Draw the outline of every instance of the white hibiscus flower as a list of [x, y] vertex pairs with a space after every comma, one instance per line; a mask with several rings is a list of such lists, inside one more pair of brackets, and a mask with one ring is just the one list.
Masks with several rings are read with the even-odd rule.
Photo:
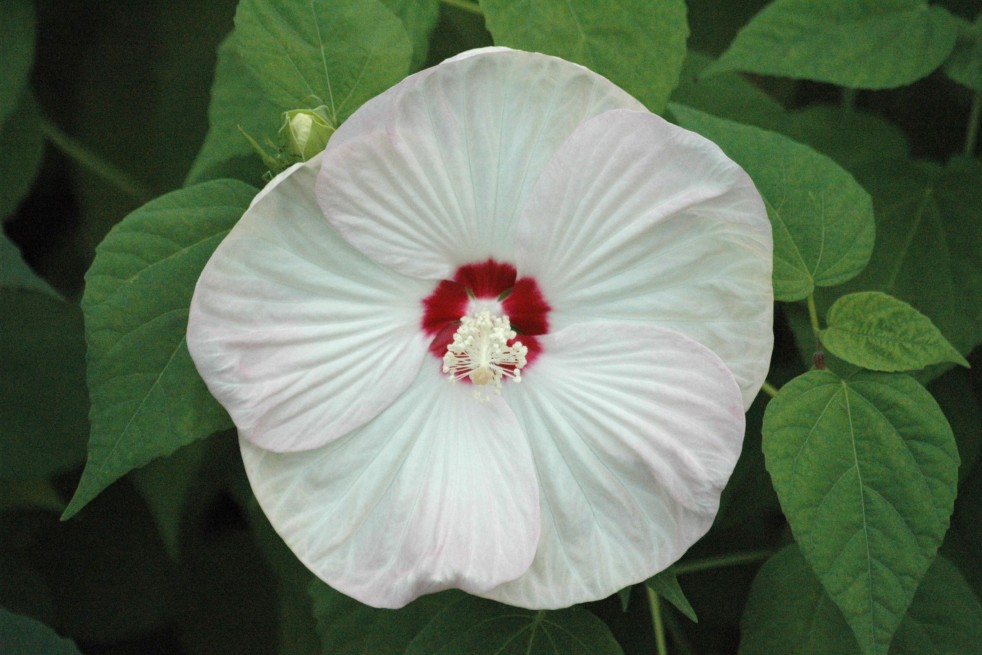
[[236, 423], [252, 489], [274, 527], [300, 559], [330, 586], [373, 606], [398, 608], [420, 595], [452, 587], [522, 607], [556, 608], [601, 598], [665, 569], [709, 529], [742, 445], [745, 411], [764, 380], [772, 346], [771, 229], [761, 200], [748, 176], [713, 144], [652, 114], [621, 89], [583, 67], [544, 55], [495, 48], [469, 52], [410, 77], [365, 105], [336, 131], [322, 155], [279, 174], [262, 192], [216, 251], [198, 282], [191, 308], [187, 343], [202, 377]]

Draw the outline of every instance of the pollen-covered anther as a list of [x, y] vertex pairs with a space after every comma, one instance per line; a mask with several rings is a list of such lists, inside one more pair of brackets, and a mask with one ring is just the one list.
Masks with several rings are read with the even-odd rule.
[[501, 382], [503, 377], [511, 378], [516, 382], [521, 382], [521, 369], [526, 365], [527, 347], [518, 341], [513, 341], [517, 335], [511, 328], [508, 316], [495, 316], [489, 310], [481, 310], [472, 315], [464, 316], [443, 359], [443, 370], [452, 382], [467, 377], [476, 386], [475, 397], [482, 401], [488, 401], [487, 389], [490, 385], [496, 394], [501, 394]]

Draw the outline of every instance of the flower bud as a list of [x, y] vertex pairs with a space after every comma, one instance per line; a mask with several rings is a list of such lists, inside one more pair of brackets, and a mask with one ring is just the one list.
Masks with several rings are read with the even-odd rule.
[[324, 149], [335, 129], [323, 106], [313, 109], [297, 109], [284, 112], [282, 132], [284, 132], [287, 140], [286, 148], [288, 152], [305, 160], [309, 159]]

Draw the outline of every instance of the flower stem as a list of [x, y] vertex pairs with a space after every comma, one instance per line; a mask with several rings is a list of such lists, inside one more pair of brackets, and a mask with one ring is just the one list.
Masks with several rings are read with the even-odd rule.
[[696, 655], [696, 650], [685, 634], [675, 613], [671, 611], [665, 611], [662, 616], [668, 635], [673, 640], [674, 651], [680, 655]]
[[964, 154], [967, 156], [972, 156], [976, 148], [979, 129], [980, 118], [982, 118], [982, 92], [976, 90], [973, 94], [967, 127], [964, 148]]
[[705, 558], [689, 562], [683, 562], [673, 566], [672, 570], [678, 575], [753, 563], [769, 558], [775, 551], [768, 549], [762, 550], [740, 552]]
[[761, 388], [762, 392], [763, 391], [772, 398], [776, 397], [779, 393], [779, 389], [775, 386], [765, 380]]
[[41, 119], [41, 130], [46, 139], [68, 157], [134, 199], [144, 203], [153, 197], [151, 190], [122, 170], [99, 156], [65, 133], [47, 119]]
[[657, 650], [658, 655], [668, 655], [667, 646], [665, 636], [665, 629], [662, 617], [660, 602], [657, 593], [652, 590], [649, 586], [644, 585], [646, 590], [651, 614], [652, 618]]
[[443, 3], [449, 6], [457, 8], [474, 14], [481, 15], [482, 12], [478, 4], [469, 0], [442, 0]]
[[813, 293], [809, 293], [807, 300], [807, 304], [811, 326], [817, 340], [820, 330], [821, 329]]

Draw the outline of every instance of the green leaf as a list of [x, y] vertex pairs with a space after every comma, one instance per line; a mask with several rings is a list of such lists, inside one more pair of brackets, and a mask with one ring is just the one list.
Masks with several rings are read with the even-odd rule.
[[925, 576], [906, 615], [897, 631], [889, 655], [921, 655], [925, 653], [943, 653], [947, 655], [975, 655], [982, 641], [982, 606], [958, 569], [943, 557], [938, 556]]
[[768, 129], [782, 131], [787, 121], [786, 109], [775, 99], [763, 90], [736, 73], [726, 73], [703, 79], [702, 72], [714, 62], [708, 55], [690, 50], [685, 60], [678, 87], [672, 93], [672, 102], [691, 107], [715, 116]]
[[[65, 302], [46, 291], [39, 292], [19, 288], [2, 288], [0, 292], [0, 359], [2, 370], [0, 377], [0, 477], [19, 480], [42, 478], [74, 468], [84, 460], [88, 405], [85, 387], [85, 346], [81, 310], [77, 305]], [[7, 260], [4, 256], [2, 269], [7, 270]]]
[[973, 25], [962, 19], [958, 19], [961, 27], [954, 50], [944, 67], [945, 73], [953, 80], [977, 92], [982, 92], [982, 13], [979, 13]]
[[926, 76], [942, 64], [954, 47], [959, 24], [949, 12], [939, 6], [929, 6], [925, 0], [775, 0], [745, 26], [713, 67], [712, 72], [741, 71], [826, 82], [851, 88], [882, 89], [906, 85]]
[[904, 161], [882, 162], [856, 170], [857, 176], [873, 197], [877, 223], [876, 245], [866, 271], [842, 287], [816, 296], [820, 311], [829, 306], [836, 296], [853, 291], [880, 291], [902, 300], [927, 316], [961, 354], [966, 355], [982, 341], [982, 246], [982, 161], [958, 156], [942, 168], [932, 164]]
[[170, 193], [139, 208], [114, 228], [97, 250], [95, 261], [87, 274], [83, 300], [88, 348], [88, 381], [92, 407], [87, 466], [65, 516], [70, 517], [121, 475], [231, 425], [225, 411], [213, 400], [196, 371], [186, 348], [185, 337], [188, 308], [197, 278], [213, 251], [244, 211], [257, 191], [242, 183], [228, 180], [211, 182]]
[[965, 480], [974, 468], [982, 452], [982, 398], [977, 397], [973, 389], [970, 377], [973, 372], [957, 368], [949, 371], [930, 383], [928, 389], [937, 401], [952, 428], [958, 447], [961, 463], [959, 469], [960, 482]]
[[278, 106], [267, 99], [260, 85], [245, 65], [236, 43], [236, 35], [234, 31], [219, 47], [210, 104], [208, 109], [209, 127], [206, 137], [185, 181], [186, 186], [213, 179], [226, 178], [240, 179], [252, 184], [260, 184], [263, 167], [242, 131], [257, 138], [273, 138], [280, 126], [281, 114], [286, 108]]
[[865, 266], [873, 249], [874, 223], [872, 203], [869, 196], [851, 175], [826, 156], [779, 134], [722, 119], [673, 103], [668, 107], [681, 126], [699, 133], [716, 143], [750, 175], [764, 199], [774, 230], [774, 291], [776, 300], [791, 301], [805, 298], [818, 286], [830, 286], [840, 284], [857, 275]]
[[858, 645], [840, 611], [825, 590], [796, 545], [791, 544], [767, 560], [754, 578], [741, 621], [741, 634], [739, 655], [860, 655]]
[[32, 0], [5, 0], [0, 6], [0, 61], [4, 62], [0, 68], [0, 124], [4, 124], [14, 111], [27, 85], [29, 72], [34, 58], [36, 18]]
[[[860, 651], [840, 612], [832, 602], [796, 546], [792, 544], [770, 559], [760, 570], [752, 586], [743, 618], [739, 655], [828, 655], [858, 655]], [[889, 647], [889, 655], [923, 655], [927, 653], [943, 653], [947, 655], [975, 655], [982, 640], [982, 607], [956, 567], [939, 555], [930, 566]]]
[[521, 609], [466, 595], [458, 602], [448, 605], [433, 618], [412, 642], [405, 655], [455, 655], [462, 652], [471, 655], [526, 655], [530, 653], [564, 655], [619, 655], [623, 652], [607, 627], [601, 620], [586, 610], [578, 607], [555, 611]]
[[958, 454], [951, 428], [934, 399], [913, 378], [900, 374], [863, 373], [847, 381], [827, 371], [811, 371], [785, 385], [765, 410], [763, 445], [767, 467], [800, 549], [848, 621], [866, 655], [883, 654], [947, 530], [957, 487]]
[[329, 115], [338, 126], [364, 102], [401, 80], [408, 72], [413, 49], [402, 23], [378, 0], [295, 0], [274, 2], [270, 0], [242, 0], [236, 14], [236, 41], [244, 62], [271, 102], [285, 109], [313, 108], [325, 104]]
[[662, 112], [672, 90], [676, 86], [686, 53], [685, 45], [688, 32], [684, 0], [622, 0], [616, 3], [599, 3], [593, 0], [482, 0], [481, 5], [487, 25], [497, 45], [554, 55], [583, 65], [613, 81], [642, 102], [654, 112]]
[[14, 214], [20, 203], [29, 191], [40, 168], [43, 155], [43, 138], [41, 132], [39, 111], [32, 93], [28, 89], [22, 95], [20, 100], [7, 121], [0, 125], [0, 153], [4, 153], [0, 160], [0, 177], [4, 182], [0, 187], [0, 220], [5, 219]]
[[826, 155], [851, 172], [857, 167], [880, 160], [904, 158], [908, 156], [909, 148], [904, 132], [896, 125], [879, 116], [853, 108], [849, 109], [836, 106], [814, 105], [788, 114], [789, 122], [782, 132]]
[[41, 293], [56, 299], [61, 299], [61, 295], [49, 285], [46, 281], [36, 274], [24, 260], [18, 247], [0, 231], [0, 289], [19, 289]]
[[75, 645], [71, 640], [60, 637], [54, 630], [44, 624], [29, 617], [12, 613], [0, 607], [0, 646], [6, 655], [82, 655]]
[[412, 42], [412, 51], [411, 70], [419, 70], [426, 60], [429, 47], [429, 39], [439, 17], [440, 0], [382, 0], [383, 4], [396, 16], [402, 21], [404, 27]]
[[340, 593], [316, 578], [308, 588], [313, 601], [313, 610], [324, 653], [335, 655], [401, 655], [407, 652], [408, 645], [443, 609], [460, 601], [465, 596], [459, 591], [449, 591], [422, 596], [404, 607], [397, 610], [372, 608]]
[[967, 367], [968, 363], [944, 337], [928, 318], [904, 302], [883, 293], [874, 291], [849, 294], [838, 298], [827, 313], [828, 327], [820, 332], [821, 341], [830, 352], [851, 363], [871, 370], [895, 372], [920, 369], [931, 364], [943, 362], [954, 362]]
[[646, 582], [647, 586], [664, 599], [668, 601], [687, 617], [694, 622], [698, 622], [697, 615], [683, 592], [675, 574], [670, 568], [650, 578]]

